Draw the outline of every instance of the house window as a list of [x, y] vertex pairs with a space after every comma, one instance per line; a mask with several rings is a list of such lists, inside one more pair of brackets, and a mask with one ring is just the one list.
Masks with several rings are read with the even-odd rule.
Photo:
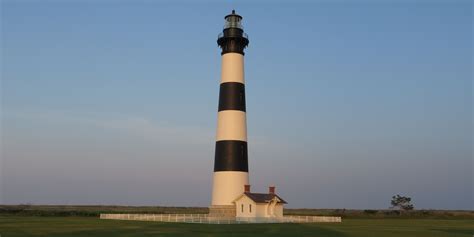
[[244, 204], [241, 204], [241, 211], [243, 214], [244, 210]]
[[249, 204], [249, 211], [251, 214], [252, 210], [252, 206], [253, 205]]

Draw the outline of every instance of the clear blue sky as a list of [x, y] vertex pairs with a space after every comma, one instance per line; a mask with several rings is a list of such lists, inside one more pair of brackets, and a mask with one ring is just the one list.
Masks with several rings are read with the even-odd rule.
[[208, 206], [210, 202], [221, 56], [215, 40], [223, 25], [223, 17], [234, 8], [244, 17], [244, 27], [251, 40], [245, 56], [250, 176], [253, 191], [264, 192], [271, 183], [291, 207], [324, 208], [387, 208], [392, 195], [399, 194], [411, 196], [416, 208], [457, 209], [473, 209], [472, 110], [473, 30], [472, 1], [290, 1], [231, 2], [211, 1], [198, 4], [190, 1], [2, 1], [2, 52], [0, 203], [164, 205]]

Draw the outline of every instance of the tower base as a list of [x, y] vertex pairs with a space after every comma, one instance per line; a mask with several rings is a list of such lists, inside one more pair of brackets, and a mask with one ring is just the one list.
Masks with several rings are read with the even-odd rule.
[[235, 205], [213, 205], [209, 207], [209, 217], [231, 217], [235, 218], [236, 216], [236, 214]]

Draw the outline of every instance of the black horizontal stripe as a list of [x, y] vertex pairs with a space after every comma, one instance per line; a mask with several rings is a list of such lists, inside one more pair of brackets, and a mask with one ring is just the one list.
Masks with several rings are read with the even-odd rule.
[[242, 29], [234, 28], [228, 28], [224, 30], [222, 35], [218, 38], [217, 42], [219, 46], [220, 46], [222, 50], [221, 55], [223, 55], [227, 53], [238, 53], [244, 55], [244, 50], [247, 46], [249, 43], [249, 41], [247, 37], [244, 33]]
[[248, 159], [247, 142], [243, 141], [231, 140], [225, 140], [223, 141], [217, 141], [216, 144], [215, 156], [214, 171], [243, 171], [248, 172]]
[[245, 94], [245, 88], [244, 84], [237, 82], [228, 82], [220, 84], [219, 103], [218, 111], [227, 110], [235, 110], [246, 111]]

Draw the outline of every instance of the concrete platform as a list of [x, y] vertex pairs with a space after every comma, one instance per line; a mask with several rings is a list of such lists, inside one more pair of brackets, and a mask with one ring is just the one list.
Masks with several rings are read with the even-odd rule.
[[221, 217], [232, 218], [236, 216], [236, 210], [234, 205], [214, 205], [209, 207], [209, 217]]

